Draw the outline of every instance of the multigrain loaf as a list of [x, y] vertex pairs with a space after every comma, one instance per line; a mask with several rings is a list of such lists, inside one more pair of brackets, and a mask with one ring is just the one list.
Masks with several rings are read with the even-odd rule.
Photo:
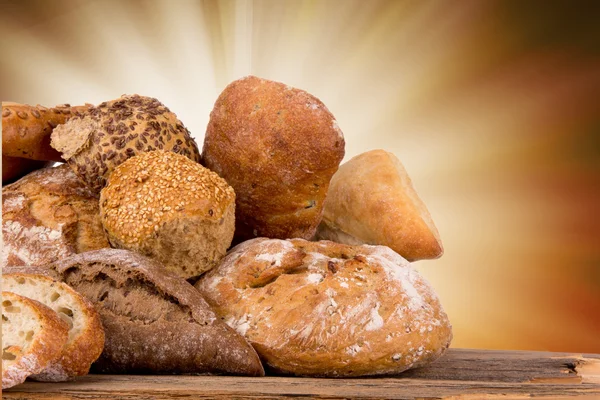
[[5, 156], [3, 154], [2, 159], [2, 185], [10, 184], [29, 173], [35, 170], [53, 165], [54, 161], [41, 161], [22, 158]]
[[2, 389], [6, 389], [24, 382], [28, 376], [38, 373], [61, 357], [62, 351], [68, 336], [68, 325], [51, 309], [36, 301], [7, 291], [2, 291]]
[[264, 372], [257, 354], [244, 338], [226, 325], [215, 315], [198, 291], [186, 281], [174, 274], [165, 271], [164, 267], [151, 259], [127, 250], [102, 249], [69, 257], [46, 266], [60, 279], [88, 298], [93, 303], [100, 314], [105, 331], [106, 339], [103, 353], [92, 367], [93, 371], [107, 373], [218, 373], [239, 375], [262, 376]]
[[427, 208], [416, 192], [406, 171], [396, 156], [383, 150], [373, 150], [359, 155], [343, 164], [332, 178], [323, 216], [316, 235], [317, 239], [325, 239], [347, 244], [361, 244], [386, 245], [410, 261], [440, 257], [443, 253], [443, 247], [439, 234]]
[[299, 375], [341, 377], [393, 374], [429, 363], [441, 356], [449, 345], [452, 336], [450, 323], [437, 297], [427, 282], [400, 256], [388, 248], [381, 246], [350, 246], [327, 241], [309, 242], [301, 239], [283, 240], [258, 238], [243, 243], [232, 249], [219, 266], [205, 274], [195, 285], [226, 323], [248, 339], [265, 363], [275, 372]]
[[42, 372], [35, 374], [31, 378], [42, 381], [64, 381], [73, 377], [87, 374], [91, 364], [101, 355], [104, 345], [104, 332], [99, 315], [92, 304], [80, 294], [66, 284], [38, 274], [14, 273], [2, 273], [3, 289], [37, 301], [47, 306], [56, 312], [69, 326], [68, 339], [62, 351], [62, 356], [57, 360], [46, 367]]
[[224, 256], [232, 241], [234, 230], [235, 195], [233, 189], [215, 173], [183, 156], [170, 152], [154, 151], [135, 156], [116, 167], [109, 179], [106, 187], [101, 191], [100, 204], [101, 220], [110, 242], [114, 247], [132, 250], [158, 260], [168, 269], [185, 278], [195, 277], [212, 268]]
[[323, 205], [331, 178], [343, 157], [345, 144], [343, 135], [333, 116], [321, 101], [307, 92], [276, 82], [251, 76], [233, 82], [220, 94], [211, 113], [203, 148], [203, 164], [223, 177], [234, 189], [236, 194], [236, 242], [259, 236], [278, 238], [312, 238], [322, 215]]
[[41, 265], [74, 254], [110, 246], [100, 223], [98, 197], [82, 183], [66, 164], [52, 168], [47, 168], [35, 171], [2, 189], [2, 221], [3, 243], [1, 265]]
[[83, 115], [92, 105], [88, 105], [72, 107], [68, 104], [47, 108], [39, 105], [34, 106], [9, 102], [2, 102], [2, 152], [3, 156], [15, 157], [43, 161], [62, 161], [59, 153], [50, 146], [50, 136], [54, 128], [73, 117]]
[[199, 163], [200, 157], [197, 146], [189, 132], [171, 111], [156, 99], [138, 95], [124, 95], [118, 99], [103, 103], [89, 110], [85, 115], [73, 118], [53, 131], [51, 138], [51, 146], [58, 150], [77, 175], [94, 191], [99, 193], [114, 168], [127, 159], [141, 153], [156, 150], [169, 151], [183, 155]]

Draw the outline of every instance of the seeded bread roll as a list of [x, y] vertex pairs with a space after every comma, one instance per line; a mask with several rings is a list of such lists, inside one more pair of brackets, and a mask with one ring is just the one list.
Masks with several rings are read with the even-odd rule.
[[383, 150], [373, 150], [359, 155], [343, 164], [332, 178], [323, 216], [316, 235], [317, 239], [324, 239], [347, 244], [376, 244], [388, 246], [410, 261], [438, 258], [443, 254], [443, 246], [437, 229], [427, 208], [416, 192], [406, 171], [396, 156]]
[[333, 116], [321, 101], [304, 91], [279, 83], [251, 76], [233, 82], [225, 88], [217, 100], [210, 117], [203, 148], [203, 163], [210, 169], [216, 172], [232, 186], [236, 193], [236, 242], [259, 236], [285, 239], [296, 237], [308, 239], [313, 236], [322, 215], [323, 205], [330, 181], [344, 155], [344, 137]]
[[55, 162], [39, 161], [22, 158], [5, 156], [3, 154], [2, 159], [2, 185], [10, 184], [29, 173], [35, 170], [53, 165]]
[[169, 270], [185, 278], [194, 277], [212, 268], [225, 254], [232, 241], [234, 231], [235, 195], [233, 189], [215, 173], [181, 155], [169, 152], [153, 151], [136, 156], [116, 167], [100, 196], [100, 213], [103, 226], [113, 247], [132, 250], [158, 260]]
[[91, 301], [100, 314], [105, 331], [106, 339], [103, 354], [92, 367], [92, 371], [104, 373], [217, 373], [256, 376], [264, 376], [264, 371], [256, 353], [246, 340], [222, 322], [214, 313], [197, 290], [183, 279], [165, 270], [162, 265], [146, 257], [130, 251], [113, 249], [102, 249], [72, 256], [44, 267], [53, 271], [58, 278], [72, 287]]
[[47, 168], [32, 172], [18, 181], [2, 188], [2, 221], [3, 243], [1, 265], [41, 265], [73, 254], [110, 246], [100, 223], [98, 197], [88, 189], [65, 164], [54, 168]]
[[55, 311], [69, 326], [68, 339], [62, 351], [62, 356], [39, 373], [30, 377], [36, 380], [54, 382], [65, 381], [73, 377], [87, 374], [91, 364], [101, 355], [104, 344], [104, 333], [99, 315], [93, 306], [89, 301], [66, 284], [39, 274], [15, 273], [2, 272], [3, 289], [40, 302]]
[[68, 325], [52, 310], [46, 306], [34, 300], [6, 291], [2, 291], [2, 389], [10, 388], [25, 381], [27, 377], [40, 372], [49, 365], [60, 358], [68, 336]]
[[61, 105], [51, 108], [47, 108], [39, 105], [33, 106], [9, 102], [2, 102], [2, 152], [3, 156], [15, 157], [43, 161], [62, 161], [59, 153], [50, 146], [50, 135], [54, 128], [74, 117], [86, 112], [92, 105], [72, 107], [68, 104]]
[[132, 156], [154, 150], [169, 151], [183, 155], [199, 163], [200, 158], [197, 146], [188, 131], [172, 112], [156, 99], [137, 95], [131, 95], [103, 103], [93, 108], [83, 116], [74, 118], [55, 129], [51, 136], [51, 146], [59, 151], [76, 174], [94, 191], [99, 193], [114, 168]]
[[450, 344], [452, 333], [448, 318], [432, 288], [401, 256], [384, 246], [349, 246], [327, 241], [313, 242], [297, 239], [287, 241], [258, 238], [243, 243], [232, 249], [219, 266], [205, 274], [195, 285], [225, 322], [247, 338], [257, 351], [262, 360], [276, 372], [298, 375], [333, 377], [351, 377], [373, 375], [396, 374], [410, 368], [422, 366], [439, 358]]

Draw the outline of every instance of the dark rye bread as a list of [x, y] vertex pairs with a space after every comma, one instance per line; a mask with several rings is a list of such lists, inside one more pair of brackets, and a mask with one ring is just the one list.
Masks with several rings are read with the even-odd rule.
[[105, 331], [106, 340], [103, 353], [92, 367], [92, 371], [106, 373], [216, 373], [255, 376], [264, 376], [264, 370], [256, 353], [246, 340], [222, 322], [214, 313], [197, 290], [182, 278], [165, 271], [163, 266], [146, 257], [126, 250], [102, 249], [72, 256], [45, 266], [50, 272], [82, 294], [93, 303], [100, 314]]

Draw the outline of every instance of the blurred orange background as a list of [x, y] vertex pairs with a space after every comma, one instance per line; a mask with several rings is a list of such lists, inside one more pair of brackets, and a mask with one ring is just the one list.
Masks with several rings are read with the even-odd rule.
[[170, 1], [94, 0], [0, 1], [0, 92], [2, 100], [47, 105], [97, 103], [131, 92], [157, 97], [179, 116], [201, 144], [211, 108], [225, 84], [249, 73], [305, 89], [320, 98], [337, 118], [347, 140], [346, 159], [370, 149], [383, 148], [398, 155], [437, 224], [446, 250], [442, 259], [415, 264], [437, 290], [454, 326], [454, 347], [543, 350], [600, 353], [600, 27], [599, 3], [580, 1], [362, 1], [340, 0], [308, 1]]

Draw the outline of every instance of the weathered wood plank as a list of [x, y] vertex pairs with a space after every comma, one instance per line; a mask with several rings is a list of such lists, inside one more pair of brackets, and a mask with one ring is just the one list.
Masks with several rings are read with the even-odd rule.
[[3, 392], [4, 399], [145, 399], [206, 398], [237, 399], [281, 399], [295, 397], [322, 399], [342, 399], [349, 398], [372, 399], [405, 399], [426, 398], [430, 399], [523, 398], [534, 396], [559, 399], [568, 396], [578, 396], [591, 399], [600, 398], [600, 355], [583, 355], [559, 353], [515, 352], [451, 349], [445, 357], [429, 367], [409, 372], [396, 377], [359, 379], [325, 379], [278, 377], [253, 378], [221, 376], [142, 376], [120, 375], [89, 375], [72, 382], [51, 384], [47, 383], [29, 382]]

